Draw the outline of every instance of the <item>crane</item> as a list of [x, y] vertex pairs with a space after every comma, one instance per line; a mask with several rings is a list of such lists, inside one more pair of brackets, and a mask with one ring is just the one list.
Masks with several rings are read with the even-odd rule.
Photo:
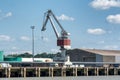
[[[60, 46], [61, 54], [64, 59], [66, 54], [65, 55], [66, 51], [66, 50], [71, 48], [70, 44], [70, 40], [69, 37], [70, 33], [67, 32], [62, 26], [56, 17], [51, 10], [48, 10], [45, 14], [45, 20], [43, 21], [43, 25], [41, 31], [45, 31], [46, 29], [46, 25], [48, 21], [49, 20], [55, 33], [57, 40], [57, 46]], [[53, 21], [54, 18], [54, 22], [55, 20], [61, 30], [61, 32], [58, 32], [56, 27]]]

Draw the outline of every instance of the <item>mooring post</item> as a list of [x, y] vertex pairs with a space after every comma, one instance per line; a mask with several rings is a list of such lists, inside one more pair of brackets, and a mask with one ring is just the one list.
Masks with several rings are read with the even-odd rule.
[[11, 72], [11, 68], [9, 66], [8, 71], [8, 78], [10, 78]]
[[105, 70], [105, 75], [108, 76], [108, 67], [106, 67]]
[[97, 67], [96, 70], [96, 76], [99, 76], [99, 67]]
[[66, 76], [66, 68], [63, 67], [62, 70], [62, 75], [63, 77]]
[[20, 74], [22, 78], [24, 74], [23, 72], [24, 72], [22, 67], [21, 69], [20, 67]]
[[97, 74], [97, 67], [95, 67], [95, 77]]
[[24, 68], [24, 77], [26, 77], [26, 68]]
[[77, 66], [75, 69], [75, 76], [77, 76]]
[[35, 67], [35, 76], [38, 77], [38, 69], [39, 68]]
[[84, 71], [86, 75], [87, 77], [88, 75], [89, 68], [87, 67], [88, 68], [84, 68]]
[[5, 68], [5, 77], [7, 77], [8, 71], [7, 73], [7, 68]]
[[53, 78], [53, 66], [51, 69], [51, 75]]
[[40, 66], [38, 69], [38, 77], [40, 77]]
[[114, 69], [114, 75], [117, 75], [117, 69], [116, 68], [112, 68]]

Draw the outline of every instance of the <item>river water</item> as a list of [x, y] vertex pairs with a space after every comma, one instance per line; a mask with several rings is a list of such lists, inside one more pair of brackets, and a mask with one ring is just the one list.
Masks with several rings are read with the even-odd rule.
[[120, 76], [80, 76], [78, 77], [34, 77], [20, 78], [0, 78], [0, 80], [120, 80]]

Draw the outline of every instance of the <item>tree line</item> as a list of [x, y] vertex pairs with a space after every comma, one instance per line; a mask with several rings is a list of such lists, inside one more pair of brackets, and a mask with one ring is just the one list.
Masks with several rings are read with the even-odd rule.
[[[27, 52], [20, 54], [10, 54], [4, 57], [16, 57], [29, 58], [33, 58], [31, 57], [38, 58], [52, 58], [56, 56], [59, 57], [61, 56], [61, 53], [60, 52], [54, 53], [56, 54], [50, 53], [45, 52], [36, 54], [33, 56], [34, 55]], [[76, 53], [76, 51], [77, 49], [73, 50], [68, 50], [66, 51], [66, 55], [69, 55], [71, 53]]]
[[27, 52], [26, 53], [20, 54], [10, 54], [4, 57], [16, 57], [29, 58], [33, 58], [31, 57], [38, 58], [52, 58], [57, 54], [48, 53], [44, 52], [39, 54], [37, 54], [33, 56], [33, 54], [31, 54]]

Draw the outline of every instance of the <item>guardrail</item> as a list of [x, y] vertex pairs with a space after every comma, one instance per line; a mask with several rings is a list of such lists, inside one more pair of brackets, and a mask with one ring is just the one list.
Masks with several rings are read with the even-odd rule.
[[[0, 64], [3, 63], [9, 64], [13, 66], [11, 67], [55, 67], [55, 63], [56, 64], [60, 67], [63, 67], [64, 63], [65, 62], [18, 62], [14, 61], [16, 62], [10, 61], [11, 62], [5, 61], [4, 62], [0, 62]], [[111, 66], [115, 67], [119, 67], [120, 65], [120, 63], [118, 62], [72, 62], [74, 68], [74, 66], [79, 66], [77, 67], [85, 65], [83, 66], [85, 67], [111, 67]]]

